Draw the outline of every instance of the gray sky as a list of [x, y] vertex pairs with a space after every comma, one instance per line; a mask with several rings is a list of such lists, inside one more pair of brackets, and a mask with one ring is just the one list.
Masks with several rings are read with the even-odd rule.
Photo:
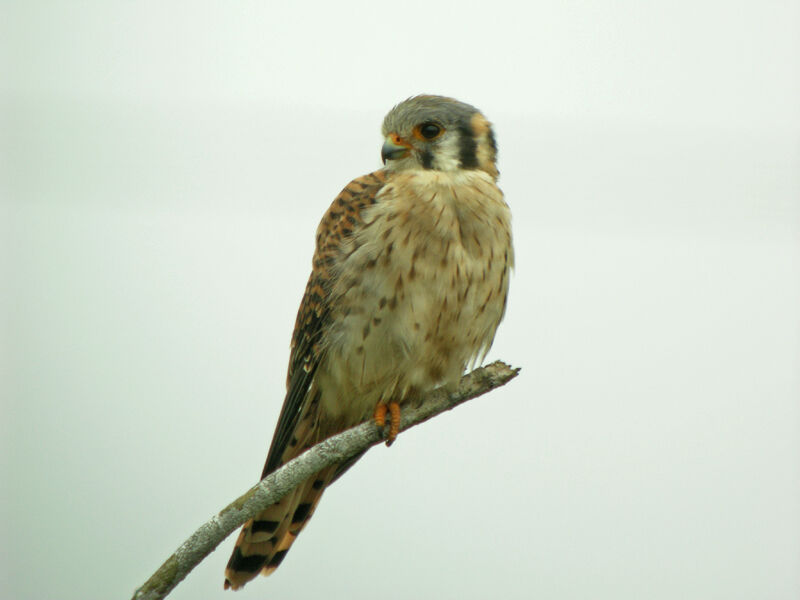
[[[380, 120], [393, 104], [417, 92], [448, 94], [480, 107], [496, 125], [502, 185], [513, 212], [517, 263], [506, 317], [490, 356], [524, 367], [521, 376], [507, 387], [401, 436], [392, 449], [376, 448], [327, 493], [314, 518], [275, 575], [252, 582], [237, 598], [584, 598], [793, 599], [800, 596], [800, 8], [798, 2], [515, 2], [291, 3], [9, 2], [3, 8], [2, 213], [2, 414], [0, 597], [20, 599], [127, 598], [193, 529], [256, 481], [283, 397], [289, 337], [309, 269], [316, 223], [340, 188], [352, 178], [379, 167]], [[230, 538], [174, 591], [175, 598], [220, 598]]]

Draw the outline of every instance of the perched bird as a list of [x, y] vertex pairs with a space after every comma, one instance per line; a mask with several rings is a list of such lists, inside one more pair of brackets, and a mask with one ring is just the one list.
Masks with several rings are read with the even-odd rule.
[[[379, 426], [388, 426], [388, 444], [397, 436], [401, 409], [437, 386], [455, 386], [465, 369], [485, 357], [505, 310], [513, 255], [509, 209], [497, 184], [496, 145], [490, 122], [474, 107], [444, 96], [420, 95], [400, 103], [386, 115], [382, 129], [384, 141], [381, 153], [385, 168], [352, 180], [334, 201], [318, 226], [312, 270], [298, 314], [291, 344], [286, 396], [262, 474], [263, 478], [319, 441], [373, 417]], [[260, 572], [267, 575], [276, 569], [313, 512], [326, 488], [361, 456], [321, 471], [244, 525], [225, 571], [225, 588], [239, 589]]]

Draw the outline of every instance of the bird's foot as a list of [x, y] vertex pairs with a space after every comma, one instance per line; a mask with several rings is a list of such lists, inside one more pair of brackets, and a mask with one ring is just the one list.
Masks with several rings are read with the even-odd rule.
[[389, 414], [389, 430], [386, 439], [386, 445], [389, 446], [394, 442], [398, 435], [400, 426], [401, 410], [398, 402], [390, 402], [388, 403], [380, 403], [376, 405], [373, 416], [376, 425], [381, 428], [385, 427], [387, 423], [387, 411]]

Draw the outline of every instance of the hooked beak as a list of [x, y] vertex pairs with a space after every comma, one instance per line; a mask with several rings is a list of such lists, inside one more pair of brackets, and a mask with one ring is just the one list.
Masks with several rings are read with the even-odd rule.
[[395, 132], [386, 137], [381, 150], [381, 157], [384, 164], [389, 160], [398, 159], [407, 156], [410, 150], [411, 146], [408, 142], [399, 137]]

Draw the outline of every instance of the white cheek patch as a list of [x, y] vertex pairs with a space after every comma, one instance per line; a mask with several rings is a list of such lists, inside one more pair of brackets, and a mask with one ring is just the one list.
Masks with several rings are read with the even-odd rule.
[[434, 169], [444, 171], [457, 171], [461, 166], [459, 155], [459, 136], [458, 132], [454, 131], [447, 135], [437, 144], [434, 153], [434, 159], [432, 165]]

